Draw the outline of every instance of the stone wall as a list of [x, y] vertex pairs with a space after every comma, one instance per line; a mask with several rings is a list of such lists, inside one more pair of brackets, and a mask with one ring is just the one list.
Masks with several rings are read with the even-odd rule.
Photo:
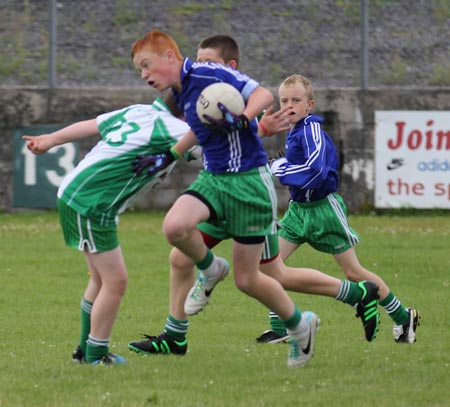
[[[450, 110], [450, 88], [423, 89], [403, 88], [391, 88], [387, 89], [372, 89], [364, 91], [357, 89], [315, 89], [316, 105], [314, 112], [325, 117], [325, 128], [333, 138], [341, 157], [341, 178], [340, 191], [346, 200], [351, 213], [373, 207], [374, 170], [374, 111], [379, 110]], [[52, 90], [36, 88], [0, 88], [0, 211], [11, 211], [13, 199], [12, 140], [13, 130], [18, 127], [42, 124], [52, 124], [67, 125], [74, 122], [91, 118], [99, 114], [136, 103], [148, 103], [156, 97], [157, 93], [146, 87], [135, 87], [131, 88], [61, 88]], [[201, 164], [180, 162], [170, 177], [160, 185], [157, 193], [141, 194], [136, 200], [136, 206], [146, 208], [166, 210], [186, 186], [194, 179]], [[263, 142], [269, 154], [275, 154], [283, 145], [284, 135], [277, 135]], [[286, 188], [277, 186], [280, 210], [285, 209], [289, 198]], [[80, 144], [80, 152], [82, 157], [97, 140], [89, 138]]]

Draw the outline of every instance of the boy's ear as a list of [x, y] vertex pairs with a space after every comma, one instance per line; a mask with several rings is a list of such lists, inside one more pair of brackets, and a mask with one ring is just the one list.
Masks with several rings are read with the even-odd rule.
[[176, 59], [175, 53], [174, 50], [169, 48], [165, 52], [165, 54], [170, 62], [171, 62]]
[[227, 65], [236, 70], [238, 69], [238, 64], [236, 60], [232, 59], [232, 61], [231, 59]]

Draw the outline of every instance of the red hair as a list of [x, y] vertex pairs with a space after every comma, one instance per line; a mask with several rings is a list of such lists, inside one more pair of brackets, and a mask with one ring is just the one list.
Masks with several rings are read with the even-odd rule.
[[183, 61], [183, 57], [180, 52], [177, 43], [167, 34], [156, 29], [153, 29], [146, 34], [141, 38], [136, 41], [132, 46], [131, 55], [133, 59], [135, 54], [145, 49], [160, 56], [164, 54], [168, 49], [172, 49], [175, 53], [176, 58]]

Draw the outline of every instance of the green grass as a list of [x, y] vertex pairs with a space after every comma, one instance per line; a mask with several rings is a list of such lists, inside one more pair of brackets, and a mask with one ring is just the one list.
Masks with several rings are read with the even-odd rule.
[[[316, 340], [316, 353], [310, 364], [304, 368], [290, 369], [286, 367], [287, 345], [257, 345], [254, 339], [268, 327], [268, 313], [264, 307], [237, 291], [230, 276], [216, 289], [209, 308], [191, 319], [188, 354], [183, 357], [162, 356], [147, 357], [128, 352], [127, 341], [138, 339], [142, 332], [157, 334], [162, 330], [168, 310], [168, 246], [161, 233], [162, 213], [130, 213], [122, 215], [119, 227], [120, 237], [130, 276], [128, 289], [112, 336], [113, 351], [127, 357], [127, 365], [108, 367], [95, 367], [71, 363], [70, 356], [79, 339], [79, 302], [87, 280], [86, 267], [82, 255], [64, 245], [55, 211], [18, 214], [0, 214], [1, 342], [0, 406], [64, 406], [161, 406], [165, 407], [298, 406], [447, 406], [450, 371], [450, 274], [450, 222], [448, 214], [429, 216], [380, 216], [358, 215], [349, 219], [363, 240], [357, 249], [361, 264], [381, 275], [406, 306], [415, 305], [422, 312], [422, 324], [418, 331], [418, 342], [411, 346], [395, 344], [391, 338], [392, 323], [383, 310], [379, 337], [372, 343], [364, 342], [362, 326], [348, 306], [327, 298], [292, 293], [292, 297], [303, 310], [311, 309], [318, 313], [322, 321]], [[339, 277], [343, 277], [331, 258], [305, 247], [288, 260], [290, 265], [314, 267]], [[229, 258], [230, 242], [223, 242], [215, 252]]]

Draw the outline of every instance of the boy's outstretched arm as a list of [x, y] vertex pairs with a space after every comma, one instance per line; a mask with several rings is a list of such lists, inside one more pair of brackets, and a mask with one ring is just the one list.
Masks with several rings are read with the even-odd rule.
[[22, 139], [27, 141], [27, 148], [35, 154], [42, 154], [46, 152], [52, 147], [74, 141], [90, 136], [99, 135], [99, 131], [96, 119], [89, 119], [91, 120], [82, 121], [75, 123], [56, 131], [52, 133], [34, 136], [23, 135]]

